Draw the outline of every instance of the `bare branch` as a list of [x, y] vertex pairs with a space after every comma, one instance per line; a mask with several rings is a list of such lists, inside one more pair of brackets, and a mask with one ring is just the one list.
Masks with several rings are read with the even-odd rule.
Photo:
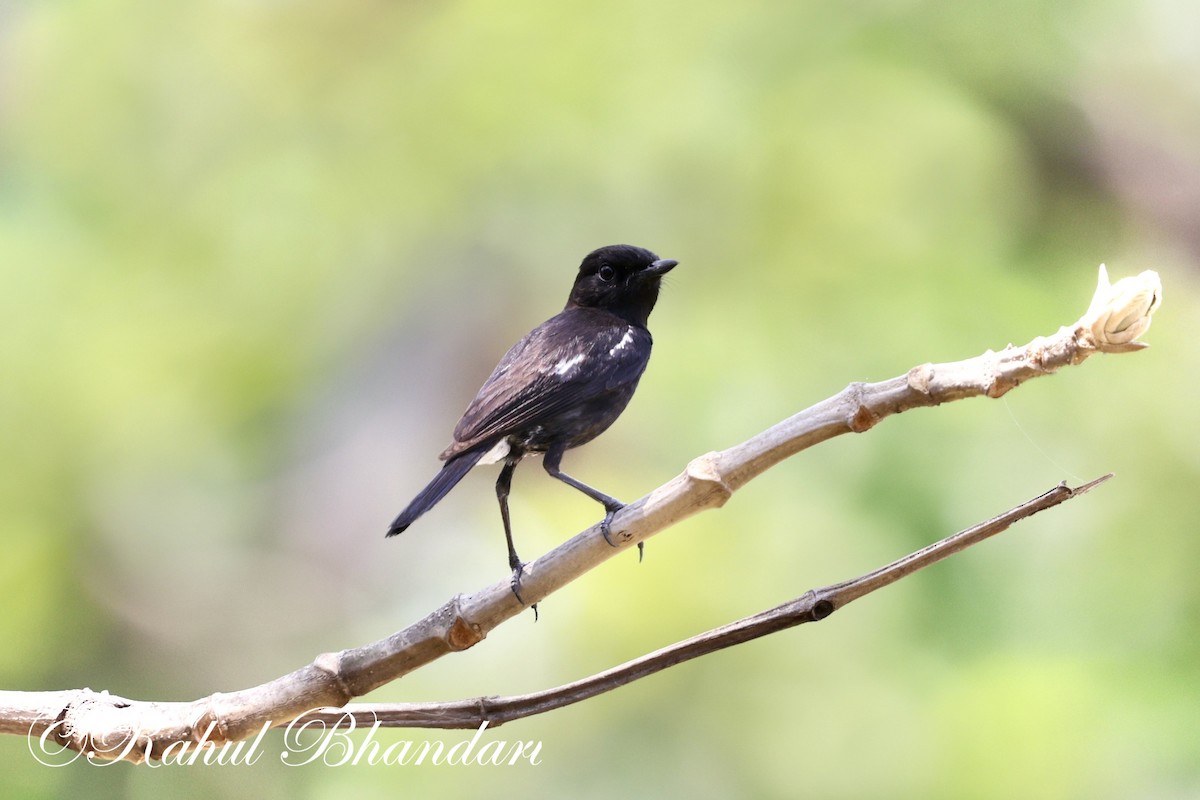
[[809, 622], [820, 621], [847, 604], [1008, 529], [1013, 524], [1087, 492], [1113, 477], [1111, 473], [1072, 489], [1064, 483], [1047, 492], [982, 523], [949, 536], [873, 572], [848, 581], [816, 589], [779, 606], [739, 620], [669, 646], [593, 676], [550, 690], [510, 697], [486, 697], [439, 703], [354, 704], [341, 708], [327, 708], [305, 714], [305, 719], [335, 725], [354, 719], [357, 726], [405, 727], [477, 729], [485, 722], [493, 728], [510, 721], [551, 711], [595, 696], [701, 656]]
[[[526, 566], [521, 593], [531, 604], [539, 601], [620, 552], [702, 510], [722, 506], [737, 489], [778, 462], [810, 446], [843, 433], [867, 431], [885, 417], [915, 408], [976, 396], [998, 397], [1023, 382], [1081, 362], [1096, 352], [1127, 352], [1146, 346], [1135, 339], [1145, 331], [1162, 295], [1157, 275], [1149, 271], [1109, 286], [1104, 268], [1092, 305], [1076, 324], [1028, 344], [958, 362], [917, 366], [905, 375], [878, 383], [854, 385], [739, 445], [693, 459], [682, 474], [620, 511], [611, 528], [616, 547], [610, 547], [596, 524]], [[357, 648], [319, 655], [311, 664], [260, 686], [185, 702], [162, 703], [130, 700], [88, 690], [40, 693], [0, 692], [0, 732], [39, 735], [48, 731], [65, 746], [102, 757], [134, 760], [158, 757], [169, 744], [205, 740], [218, 744], [253, 736], [266, 724], [281, 725], [314, 708], [340, 706], [449, 653], [465, 649], [481, 641], [491, 629], [525, 608], [513, 597], [507, 577], [470, 595], [458, 595], [426, 617], [384, 639]]]

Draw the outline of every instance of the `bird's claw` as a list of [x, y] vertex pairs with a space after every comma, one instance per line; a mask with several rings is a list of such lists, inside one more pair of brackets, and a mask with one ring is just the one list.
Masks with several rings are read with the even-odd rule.
[[[605, 516], [601, 523], [600, 527], [603, 537], [608, 544], [613, 547], [618, 547], [618, 544], [611, 538], [611, 523], [617, 512], [624, 508], [623, 504], [615, 507], [608, 508]], [[644, 542], [640, 541], [637, 544], [639, 555], [639, 563], [643, 562], [644, 554]]]
[[517, 561], [512, 567], [512, 574], [510, 587], [515, 597], [522, 605], [526, 605], [520, 593], [520, 579], [524, 572], [524, 562]]
[[[520, 580], [524, 572], [525, 563], [518, 561], [514, 565], [510, 586], [511, 590], [518, 602], [523, 605], [529, 605], [524, 600], [520, 592]], [[529, 606], [533, 611], [535, 615], [535, 622], [538, 618], [538, 613], [537, 604], [535, 603]]]
[[611, 516], [606, 516], [604, 520], [601, 523], [601, 527], [600, 529], [603, 537], [610, 546], [614, 548], [618, 546], [611, 537], [611, 532], [610, 528], [611, 524]]
[[617, 505], [614, 507], [606, 507], [606, 514], [600, 525], [600, 529], [604, 539], [613, 548], [620, 546], [612, 539], [611, 532], [611, 524], [617, 512], [624, 508], [624, 505]]

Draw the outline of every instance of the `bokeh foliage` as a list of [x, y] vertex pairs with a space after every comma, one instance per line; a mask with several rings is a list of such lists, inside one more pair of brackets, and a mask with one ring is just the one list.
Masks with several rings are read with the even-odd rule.
[[[450, 597], [504, 576], [503, 546], [488, 474], [473, 477], [401, 540], [384, 543], [384, 525], [430, 475], [458, 412], [508, 343], [559, 308], [580, 257], [596, 245], [629, 240], [681, 261], [654, 316], [656, 354], [632, 408], [605, 438], [566, 458], [568, 471], [627, 500], [671, 477], [693, 455], [732, 444], [855, 380], [885, 379], [923, 361], [961, 358], [1050, 331], [1084, 311], [1101, 260], [1118, 276], [1157, 267], [1167, 292], [1144, 354], [1098, 359], [994, 402], [974, 401], [890, 420], [866, 436], [832, 441], [763, 477], [728, 505], [651, 542], [644, 565], [624, 556], [544, 604], [542, 622], [516, 620], [477, 647], [378, 693], [378, 699], [443, 699], [544, 689], [873, 566], [1052, 486], [1116, 470], [1103, 490], [808, 628], [701, 661], [572, 709], [505, 727], [496, 736], [544, 740], [544, 764], [512, 773], [456, 768], [245, 768], [39, 767], [20, 740], [0, 741], [2, 780], [21, 796], [323, 797], [490, 793], [503, 784], [537, 797], [1187, 797], [1200, 790], [1200, 604], [1195, 401], [1200, 138], [1196, 10], [1178, 0], [1004, 3], [613, 3], [159, 2], [9, 2], [0, 6], [0, 547], [0, 686], [13, 689], [102, 688], [140, 698], [183, 699], [255, 684], [328, 651], [383, 636]], [[520, 551], [530, 558], [595, 520], [594, 507], [545, 478], [534, 462], [517, 473], [513, 509]]]

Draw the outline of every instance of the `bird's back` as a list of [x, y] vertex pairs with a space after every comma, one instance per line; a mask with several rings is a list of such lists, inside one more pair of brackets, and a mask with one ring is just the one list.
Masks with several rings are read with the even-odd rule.
[[[444, 460], [481, 445], [490, 445], [512, 436], [525, 450], [543, 450], [559, 438], [569, 439], [568, 447], [581, 444], [608, 428], [626, 406], [649, 359], [652, 341], [649, 331], [608, 312], [592, 308], [569, 307], [527, 334], [506, 353], [462, 416], [454, 430], [454, 441], [440, 456]], [[611, 414], [586, 413], [605, 403], [613, 405]]]

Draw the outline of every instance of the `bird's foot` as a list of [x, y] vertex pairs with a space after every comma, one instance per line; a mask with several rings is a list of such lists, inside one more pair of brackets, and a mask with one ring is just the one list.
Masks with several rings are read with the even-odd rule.
[[[516, 599], [523, 605], [528, 605], [524, 600], [520, 592], [520, 581], [521, 577], [524, 573], [524, 562], [516, 561], [513, 570], [510, 587]], [[529, 606], [533, 611], [535, 615], [535, 623], [538, 618], [538, 613], [537, 604], [535, 603]]]
[[601, 532], [606, 542], [613, 547], [618, 547], [618, 544], [611, 538], [611, 523], [617, 512], [624, 508], [624, 504], [617, 503], [613, 505], [606, 505], [606, 514], [600, 525]]
[[[611, 523], [617, 512], [624, 508], [624, 504], [617, 504], [611, 507], [606, 506], [607, 513], [601, 523], [601, 532], [606, 542], [613, 547], [618, 547], [617, 543], [612, 540], [611, 533]], [[644, 542], [639, 541], [637, 545], [639, 553], [639, 564], [644, 560]]]
[[526, 605], [520, 593], [520, 581], [521, 577], [524, 573], [524, 563], [518, 560], [509, 563], [512, 570], [511, 585], [511, 589], [515, 597], [522, 605]]

